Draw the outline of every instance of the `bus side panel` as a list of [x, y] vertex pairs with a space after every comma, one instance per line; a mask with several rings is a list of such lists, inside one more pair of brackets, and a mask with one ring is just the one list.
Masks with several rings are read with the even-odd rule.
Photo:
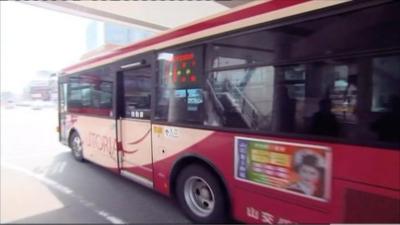
[[76, 130], [82, 139], [83, 143], [84, 158], [97, 164], [118, 173], [117, 153], [115, 137], [115, 120], [111, 118], [105, 118], [88, 116], [78, 115], [70, 115], [74, 117], [74, 123], [72, 128]]
[[328, 206], [319, 208], [310, 204], [306, 204], [301, 201], [298, 202], [282, 199], [273, 196], [267, 195], [241, 188], [234, 188], [234, 194], [235, 201], [234, 214], [236, 219], [250, 223], [271, 223], [275, 224], [280, 223], [344, 223], [398, 223], [400, 218], [398, 213], [400, 209], [400, 204], [399, 192], [381, 188], [334, 179], [332, 183], [333, 189], [332, 199]]
[[336, 166], [334, 167], [335, 177], [342, 178], [369, 184], [400, 190], [400, 150], [389, 150], [374, 148], [359, 146], [351, 146], [332, 144], [332, 148], [335, 149], [335, 155], [334, 162]]
[[[367, 221], [384, 221], [391, 222], [400, 220], [397, 215], [400, 196], [398, 184], [400, 180], [399, 176], [394, 176], [400, 168], [396, 160], [400, 157], [398, 151], [349, 146], [316, 142], [265, 137], [258, 135], [245, 135], [167, 126], [153, 125], [153, 146], [155, 178], [155, 189], [167, 195], [170, 193], [169, 180], [172, 167], [177, 160], [186, 155], [196, 155], [206, 159], [220, 172], [226, 184], [227, 190], [231, 198], [233, 216], [239, 220], [251, 223], [262, 223], [267, 222], [273, 218], [273, 223], [284, 223], [285, 221], [319, 223], [352, 221], [350, 222]], [[283, 142], [327, 147], [332, 150], [331, 171], [328, 178], [329, 192], [326, 200], [314, 198], [263, 185], [256, 184], [235, 178], [235, 158], [234, 154], [235, 146], [235, 139], [238, 135], [240, 137]], [[385, 206], [379, 207], [373, 202], [381, 198]], [[365, 196], [358, 200], [359, 204], [354, 203], [355, 196]], [[383, 180], [379, 174], [386, 173]], [[343, 173], [343, 168], [348, 168], [347, 173]], [[362, 168], [367, 174], [359, 173]], [[357, 164], [363, 162], [369, 165]], [[359, 166], [352, 171], [351, 168]], [[347, 161], [342, 159], [348, 157]]]
[[[331, 223], [336, 222], [369, 223], [373, 222], [398, 223], [400, 219], [400, 178], [399, 174], [400, 168], [400, 151], [377, 149], [364, 147], [295, 140], [285, 140], [273, 138], [263, 138], [269, 140], [273, 139], [281, 141], [326, 146], [332, 150], [331, 174], [328, 180], [329, 195], [325, 201], [314, 200], [305, 196], [297, 196], [293, 194], [271, 189], [265, 186], [252, 184], [235, 179], [234, 183], [235, 191], [243, 194], [235, 194], [235, 215], [241, 220], [254, 223], [254, 214], [269, 214], [275, 219], [272, 223], [278, 223], [280, 219], [303, 223]], [[260, 215], [258, 222], [265, 222]], [[254, 137], [262, 139], [258, 135]], [[250, 197], [254, 195], [254, 200]]]
[[244, 221], [248, 223], [283, 224], [292, 223], [328, 223], [330, 216], [318, 210], [311, 210], [300, 204], [289, 204], [282, 200], [264, 196], [256, 192], [252, 192], [241, 188], [235, 188], [233, 193], [235, 201], [233, 212], [235, 218], [240, 221]]
[[154, 179], [154, 188], [158, 191], [166, 195], [170, 195], [169, 179], [173, 164], [175, 163], [178, 158], [190, 153], [201, 154], [201, 152], [194, 150], [197, 143], [203, 143], [203, 140], [208, 139], [208, 137], [214, 133], [211, 131], [190, 129], [167, 126], [153, 125], [152, 128], [153, 159]]
[[147, 179], [151, 181], [153, 180], [152, 156], [151, 153], [151, 128], [150, 121], [142, 120], [144, 121], [124, 119], [121, 122], [121, 128], [122, 146], [121, 153], [122, 157], [121, 165], [121, 169], [128, 171]]
[[[336, 197], [333, 201], [330, 221], [336, 222], [355, 223], [400, 223], [400, 191], [360, 183], [352, 182], [340, 179], [334, 179], [333, 188]], [[390, 180], [395, 180], [400, 178], [391, 177]]]

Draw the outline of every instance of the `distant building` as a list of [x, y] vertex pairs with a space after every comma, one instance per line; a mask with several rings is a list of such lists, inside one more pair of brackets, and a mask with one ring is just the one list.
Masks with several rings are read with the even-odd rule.
[[57, 93], [57, 79], [53, 72], [42, 70], [43, 71], [38, 71], [33, 79], [29, 82], [27, 86], [24, 90], [24, 93], [25, 99], [32, 100], [41, 100], [48, 101], [52, 100], [54, 101], [58, 99], [56, 99]]
[[102, 22], [94, 21], [88, 25], [86, 32], [86, 47], [88, 51], [93, 50], [105, 45], [115, 45], [120, 46], [129, 44], [146, 38], [151, 36], [156, 33], [150, 31], [138, 28], [133, 27], [129, 27], [117, 24]]

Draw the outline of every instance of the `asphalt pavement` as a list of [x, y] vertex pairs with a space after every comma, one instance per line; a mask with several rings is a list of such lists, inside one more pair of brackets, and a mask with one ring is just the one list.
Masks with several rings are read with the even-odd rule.
[[7, 109], [1, 107], [1, 170], [0, 223], [7, 223], [147, 223], [190, 223], [172, 200], [156, 192], [117, 175], [91, 163], [81, 163], [74, 160], [68, 148], [58, 142], [58, 135], [56, 131], [57, 121], [57, 111], [53, 108], [46, 108], [35, 110], [28, 107], [18, 107]]

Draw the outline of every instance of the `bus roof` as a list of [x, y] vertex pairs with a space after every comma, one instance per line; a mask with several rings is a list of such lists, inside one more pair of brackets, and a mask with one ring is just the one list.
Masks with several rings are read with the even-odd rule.
[[[155, 36], [136, 43], [118, 48], [104, 54], [80, 62], [71, 66], [64, 68], [60, 74], [67, 74], [91, 68], [99, 65], [113, 62], [126, 57], [148, 51], [155, 50], [194, 40], [199, 36], [195, 37], [187, 38], [187, 36], [207, 30], [207, 34], [199, 35], [203, 37], [209, 36], [228, 31], [230, 29], [222, 29], [223, 25], [234, 24], [234, 28], [231, 27], [230, 30], [236, 29], [258, 23], [252, 22], [253, 24], [246, 23], [241, 26], [234, 23], [279, 10], [292, 8], [291, 13], [283, 12], [278, 15], [270, 16], [269, 20], [272, 20], [296, 14], [345, 2], [349, 0], [328, 1], [308, 0], [265, 0], [263, 1], [256, 1], [213, 16], [172, 29]], [[296, 6], [303, 6], [301, 7], [294, 7]]]

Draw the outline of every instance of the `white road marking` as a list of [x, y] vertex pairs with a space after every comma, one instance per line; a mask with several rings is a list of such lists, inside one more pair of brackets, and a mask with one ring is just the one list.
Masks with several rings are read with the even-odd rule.
[[61, 173], [63, 172], [66, 165], [66, 163], [64, 160], [63, 163], [62, 161], [58, 172]]
[[58, 162], [56, 164], [55, 162], [55, 166], [54, 164], [51, 170], [50, 173], [51, 174], [56, 174], [57, 173], [60, 166], [60, 163]]
[[100, 216], [114, 224], [125, 224], [126, 222], [110, 213], [103, 210], [98, 209], [98, 207], [93, 203], [87, 200], [83, 197], [78, 195], [74, 191], [67, 187], [53, 180], [46, 177], [42, 174], [38, 174], [26, 169], [19, 166], [14, 165], [7, 163], [1, 163], [1, 167], [14, 170], [25, 174], [26, 175], [38, 180], [63, 193], [77, 200], [82, 204], [93, 211]]

